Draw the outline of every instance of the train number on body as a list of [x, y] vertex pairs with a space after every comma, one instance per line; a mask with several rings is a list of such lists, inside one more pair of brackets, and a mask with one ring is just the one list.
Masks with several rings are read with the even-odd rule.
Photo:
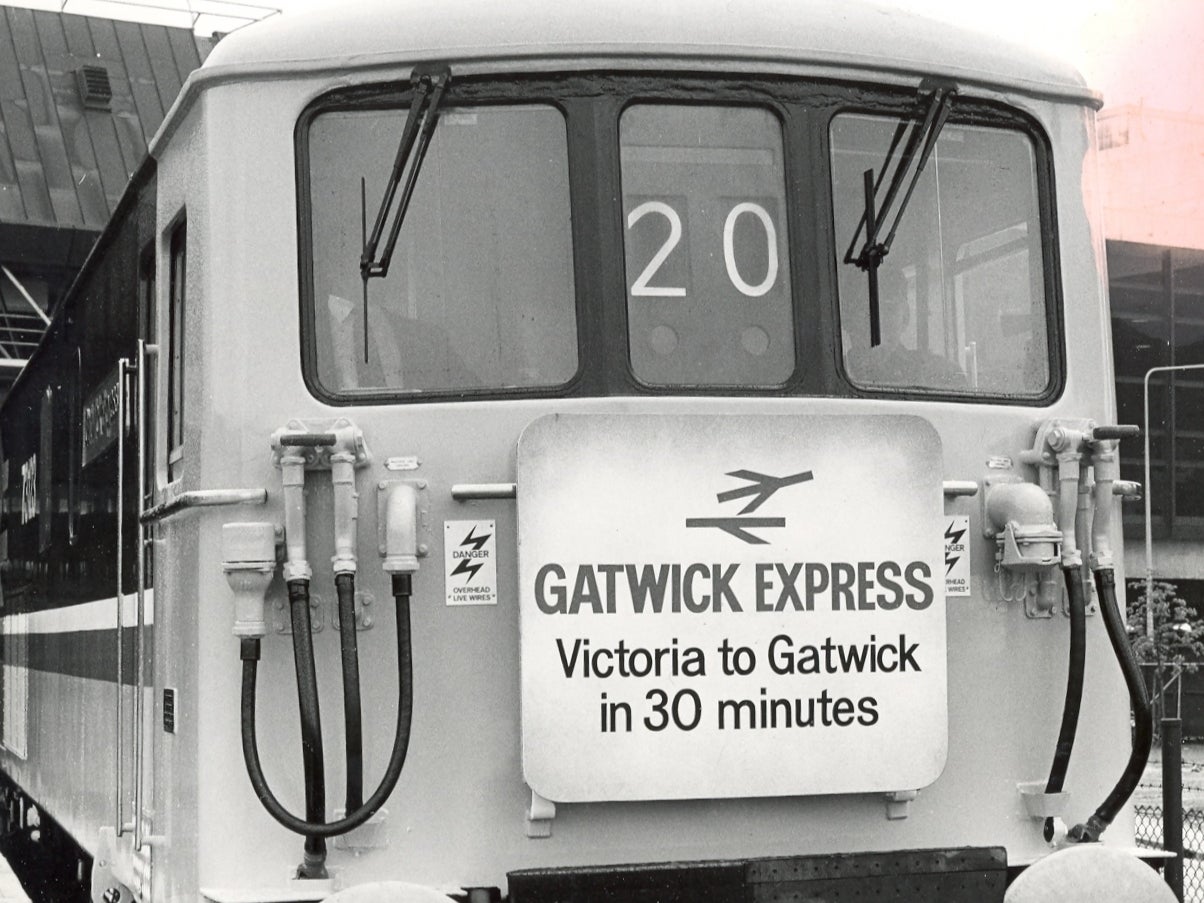
[[21, 465], [22, 492], [21, 497], [21, 524], [27, 523], [37, 516], [38, 512], [37, 485], [37, 455], [35, 454]]

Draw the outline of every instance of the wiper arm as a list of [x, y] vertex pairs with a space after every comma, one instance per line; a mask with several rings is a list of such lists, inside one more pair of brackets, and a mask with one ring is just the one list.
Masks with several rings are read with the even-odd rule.
[[[361, 275], [364, 280], [386, 276], [424, 157], [437, 121], [440, 102], [450, 79], [450, 72], [446, 67], [436, 71], [414, 72], [412, 79], [413, 86], [411, 106], [397, 150], [392, 170], [371, 233], [364, 242], [360, 265]], [[385, 246], [378, 260], [377, 251], [399, 187], [405, 171], [405, 181]]]
[[[877, 194], [902, 137], [907, 122], [901, 122], [889, 147], [879, 177], [875, 180], [872, 168], [863, 172], [864, 210], [844, 258], [845, 264], [853, 264], [867, 272], [869, 287], [870, 344], [873, 348], [881, 343], [877, 269], [889, 252], [905, 211], [948, 117], [956, 90], [954, 86], [942, 86], [934, 89], [929, 100], [923, 121], [918, 128], [912, 129], [887, 189], [885, 199], [879, 208], [876, 203]], [[864, 227], [865, 239], [858, 254], [853, 254]], [[880, 240], [885, 223], [894, 215], [884, 240]], [[907, 187], [900, 202], [895, 206], [895, 202], [906, 181]]]
[[[437, 122], [440, 103], [451, 76], [449, 68], [443, 67], [433, 71], [414, 71], [412, 78], [412, 102], [397, 149], [393, 165], [371, 233], [367, 233], [366, 186], [361, 179], [361, 226], [363, 243], [360, 264], [362, 282], [363, 326], [363, 349], [365, 363], [369, 356], [368, 333], [368, 283], [370, 279], [386, 277], [426, 151]], [[391, 210], [393, 219], [386, 242], [378, 258], [377, 253]], [[399, 186], [402, 194], [396, 198]], [[394, 211], [394, 199], [399, 200]]]

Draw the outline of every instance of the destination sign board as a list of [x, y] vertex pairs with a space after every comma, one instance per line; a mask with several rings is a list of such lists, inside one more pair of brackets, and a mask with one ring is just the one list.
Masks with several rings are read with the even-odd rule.
[[523, 768], [530, 787], [552, 801], [640, 800], [857, 793], [922, 788], [941, 774], [947, 750], [945, 551], [940, 439], [927, 420], [906, 416], [730, 416], [552, 415], [529, 424], [518, 444], [518, 497]]
[[82, 412], [82, 465], [86, 466], [117, 441], [119, 423], [119, 416], [122, 409], [121, 396], [123, 385], [120, 376], [120, 366], [116, 366], [104, 379], [88, 398], [84, 404]]

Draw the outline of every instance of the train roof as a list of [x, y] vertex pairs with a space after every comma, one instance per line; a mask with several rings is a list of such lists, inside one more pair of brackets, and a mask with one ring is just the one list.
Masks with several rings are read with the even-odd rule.
[[1100, 100], [1071, 65], [1021, 46], [867, 0], [613, 0], [508, 0], [498, 5], [476, 0], [352, 0], [280, 15], [230, 34], [215, 48], [197, 78], [201, 81], [239, 73], [373, 68], [427, 60], [459, 61], [463, 65], [523, 61], [536, 65], [576, 59], [579, 65], [635, 65], [652, 57], [708, 66], [751, 67], [754, 71], [794, 66], [851, 68], [882, 77], [906, 78], [937, 74], [974, 84], [1099, 106]]

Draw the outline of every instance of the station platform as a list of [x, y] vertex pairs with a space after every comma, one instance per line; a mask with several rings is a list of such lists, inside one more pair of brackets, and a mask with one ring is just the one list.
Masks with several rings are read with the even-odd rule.
[[6, 859], [0, 856], [0, 903], [30, 903], [30, 898], [26, 893]]

